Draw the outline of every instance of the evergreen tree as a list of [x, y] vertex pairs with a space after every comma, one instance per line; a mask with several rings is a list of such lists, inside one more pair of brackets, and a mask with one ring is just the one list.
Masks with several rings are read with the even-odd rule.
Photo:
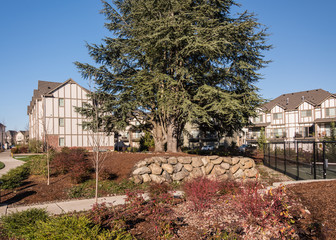
[[271, 48], [265, 42], [266, 32], [251, 13], [245, 12], [234, 16], [231, 12], [232, 7], [237, 5], [233, 0], [114, 0], [111, 5], [105, 1], [102, 12], [108, 21], [105, 26], [111, 31], [112, 35], [103, 39], [104, 43], [99, 45], [93, 44], [87, 46], [91, 56], [100, 67], [76, 62], [84, 78], [93, 79], [99, 87], [99, 92], [105, 95], [104, 109], [109, 113], [104, 116], [103, 124], [106, 131], [110, 132], [126, 126], [134, 118], [141, 122], [144, 129], [150, 131], [154, 139], [156, 151], [163, 151], [166, 142], [168, 151], [177, 152], [182, 132], [187, 121], [215, 130], [221, 134], [230, 133], [243, 127], [261, 101], [255, 84], [260, 77], [257, 71], [267, 63], [263, 58], [262, 51]]

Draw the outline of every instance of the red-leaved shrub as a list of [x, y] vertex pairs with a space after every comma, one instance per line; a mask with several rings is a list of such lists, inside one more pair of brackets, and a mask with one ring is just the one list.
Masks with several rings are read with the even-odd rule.
[[257, 181], [253, 182], [249, 182], [242, 185], [240, 193], [236, 195], [235, 201], [237, 207], [237, 211], [243, 216], [251, 223], [255, 223], [261, 226], [265, 226], [267, 224], [275, 224], [279, 222], [288, 218], [287, 199], [283, 188], [279, 188], [274, 190], [263, 190], [263, 186]]
[[77, 148], [72, 149], [70, 148], [63, 148], [61, 152], [55, 154], [54, 158], [51, 162], [51, 166], [54, 171], [55, 174], [64, 174], [69, 173], [71, 178], [75, 183], [79, 183], [86, 179], [88, 177], [90, 169], [91, 169], [90, 164], [85, 154], [85, 149]]
[[216, 196], [220, 188], [220, 182], [216, 180], [211, 180], [207, 178], [203, 177], [199, 177], [191, 180], [185, 183], [183, 187], [186, 195], [187, 200], [191, 201], [193, 205], [193, 210], [198, 211], [209, 207], [213, 201], [215, 196]]

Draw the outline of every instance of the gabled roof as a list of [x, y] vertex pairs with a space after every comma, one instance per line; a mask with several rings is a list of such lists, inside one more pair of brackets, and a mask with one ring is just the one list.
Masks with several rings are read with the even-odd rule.
[[38, 89], [34, 89], [34, 91], [32, 99], [29, 106], [27, 106], [27, 114], [29, 115], [30, 112], [35, 103], [36, 98], [37, 99], [40, 99], [45, 95], [51, 94], [58, 89], [69, 83], [73, 83], [76, 84], [83, 89], [88, 92], [90, 92], [88, 90], [80, 86], [80, 85], [70, 78], [71, 79], [69, 79], [62, 83], [60, 82], [51, 82], [38, 80]]
[[303, 102], [307, 102], [312, 105], [316, 106], [320, 105], [323, 101], [330, 97], [334, 95], [329, 92], [322, 89], [314, 89], [316, 90], [312, 90], [299, 92], [284, 94], [267, 103], [263, 105], [267, 110], [271, 110], [274, 106], [278, 105], [283, 107], [286, 111], [289, 111], [297, 109]]

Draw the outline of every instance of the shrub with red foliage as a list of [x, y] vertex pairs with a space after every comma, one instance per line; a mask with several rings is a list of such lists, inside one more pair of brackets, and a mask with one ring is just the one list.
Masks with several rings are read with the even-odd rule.
[[236, 195], [235, 200], [238, 212], [247, 219], [249, 223], [256, 224], [260, 226], [265, 226], [268, 224], [272, 225], [276, 224], [280, 222], [287, 222], [290, 218], [287, 208], [288, 204], [284, 188], [279, 188], [272, 191], [272, 190], [267, 191], [263, 190], [263, 186], [257, 181], [254, 182], [249, 182], [242, 185], [240, 193]]
[[51, 162], [51, 166], [55, 173], [56, 174], [64, 174], [69, 173], [71, 178], [75, 183], [79, 183], [86, 179], [89, 175], [91, 169], [90, 164], [85, 154], [86, 149], [76, 148], [63, 148], [61, 152], [55, 154], [54, 158]]
[[203, 177], [199, 177], [191, 180], [185, 183], [183, 187], [186, 195], [187, 200], [191, 201], [193, 204], [193, 210], [198, 211], [209, 207], [212, 203], [220, 188], [220, 182], [216, 180], [211, 180], [207, 178]]

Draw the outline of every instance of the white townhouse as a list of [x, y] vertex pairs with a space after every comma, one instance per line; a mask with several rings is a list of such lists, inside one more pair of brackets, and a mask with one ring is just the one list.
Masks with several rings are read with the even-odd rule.
[[[79, 107], [83, 106], [83, 103], [91, 101], [88, 97], [89, 90], [82, 87], [73, 80], [70, 79], [62, 83], [55, 82], [38, 81], [38, 88], [34, 90], [34, 93], [30, 104], [27, 109], [27, 113], [29, 116], [29, 139], [34, 139], [42, 141], [47, 140], [50, 146], [56, 149], [60, 149], [62, 147], [81, 147], [91, 149], [94, 147], [93, 140], [94, 135], [90, 131], [82, 130], [82, 123], [87, 119], [75, 111], [75, 107]], [[107, 135], [104, 133], [100, 133], [100, 146], [106, 149], [114, 149], [114, 135]]]
[[261, 128], [264, 128], [266, 137], [269, 141], [283, 141], [306, 140], [323, 140], [323, 138], [330, 135], [330, 130], [331, 122], [336, 122], [336, 95], [322, 89], [313, 90], [284, 94], [265, 104], [257, 111], [258, 115], [257, 117], [251, 119], [252, 124], [244, 129], [247, 143], [255, 143], [260, 135]]

